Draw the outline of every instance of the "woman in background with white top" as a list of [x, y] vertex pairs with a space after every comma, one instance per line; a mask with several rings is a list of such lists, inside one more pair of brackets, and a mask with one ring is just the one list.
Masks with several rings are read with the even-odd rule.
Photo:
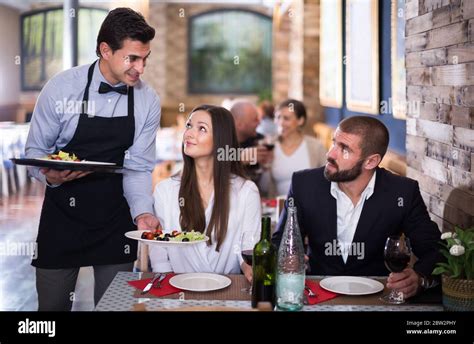
[[[211, 272], [223, 274], [238, 273], [242, 271], [250, 282], [252, 274], [252, 267], [242, 261], [241, 250], [252, 249], [259, 238], [261, 215], [261, 208], [259, 192], [255, 184], [244, 177], [241, 164], [230, 152], [239, 148], [232, 114], [224, 108], [210, 105], [202, 105], [194, 108], [187, 120], [183, 140], [183, 152], [184, 166], [181, 173], [165, 180], [158, 184], [154, 192], [155, 210], [165, 233], [175, 230], [195, 230], [206, 234], [210, 239], [207, 243], [167, 248], [150, 245], [150, 258], [153, 271], [160, 272], [173, 271], [177, 273], [200, 272]], [[254, 233], [252, 242], [243, 242], [243, 231], [249, 231]]]
[[278, 105], [275, 114], [275, 121], [278, 127], [279, 139], [274, 148], [274, 158], [272, 163], [268, 170], [264, 173], [259, 184], [261, 192], [269, 197], [273, 197], [279, 195], [287, 195], [290, 186], [292, 174], [296, 171], [323, 166], [326, 162], [326, 151], [320, 141], [314, 137], [303, 134], [303, 128], [307, 120], [306, 109], [303, 103], [297, 100], [291, 99], [287, 99]]

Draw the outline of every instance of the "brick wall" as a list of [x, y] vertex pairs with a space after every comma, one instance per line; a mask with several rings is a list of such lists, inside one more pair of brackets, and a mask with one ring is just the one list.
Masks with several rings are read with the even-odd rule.
[[308, 120], [305, 128], [308, 133], [312, 133], [313, 123], [323, 120], [322, 108], [319, 102], [319, 30], [320, 0], [299, 0], [293, 2], [289, 9], [282, 15], [279, 27], [274, 27], [272, 72], [273, 82], [273, 99], [276, 104], [290, 97], [304, 101], [308, 111]]
[[320, 104], [319, 99], [319, 48], [320, 26], [319, 18], [320, 18], [320, 0], [305, 0], [304, 9], [304, 53], [303, 76], [303, 98], [308, 110], [308, 121], [306, 128], [310, 130], [315, 122], [324, 120], [323, 112], [323, 108]]
[[[226, 98], [240, 96], [229, 94], [224, 95], [202, 94], [187, 94], [187, 54], [188, 18], [196, 14], [219, 8], [239, 8], [248, 9], [272, 16], [272, 9], [261, 6], [249, 6], [213, 4], [167, 4], [156, 2], [150, 2], [148, 14], [150, 24], [156, 28], [156, 36], [152, 43], [152, 51], [144, 78], [148, 82], [156, 89], [162, 99], [163, 107], [163, 118], [162, 125], [167, 126], [173, 124], [177, 115], [181, 112], [187, 113], [194, 106], [205, 102], [219, 104]], [[277, 28], [274, 24], [273, 33], [272, 66], [272, 93], [274, 102], [278, 103], [289, 97], [295, 97], [304, 101], [308, 109], [308, 131], [312, 131], [312, 123], [321, 119], [322, 113], [318, 95], [319, 55], [319, 0], [296, 0], [291, 6], [281, 17]], [[257, 96], [253, 95], [250, 99], [257, 100]]]
[[[158, 2], [150, 2], [149, 17], [149, 23], [157, 30], [155, 38], [152, 43], [152, 51], [144, 78], [149, 83], [153, 86], [161, 97], [163, 108], [162, 126], [168, 126], [174, 124], [177, 115], [181, 113], [187, 114], [197, 104], [207, 103], [220, 105], [224, 99], [243, 95], [226, 94], [222, 95], [210, 94], [188, 94], [187, 89], [188, 20], [191, 16], [214, 9], [232, 8], [247, 9], [268, 15], [272, 14], [271, 9], [261, 6], [249, 6], [214, 4], [166, 4]], [[248, 96], [253, 100], [257, 101], [257, 96]]]
[[278, 24], [274, 22], [273, 31], [272, 58], [272, 97], [275, 104], [276, 104], [288, 98], [290, 83], [289, 75], [290, 69], [290, 44], [291, 22], [288, 13], [284, 13], [281, 17]]
[[419, 181], [421, 192], [432, 218], [442, 231], [451, 230], [455, 224], [467, 228], [473, 225], [474, 207], [474, 193], [472, 172], [474, 163], [474, 129], [473, 125], [474, 107], [474, 0], [406, 0], [406, 43], [407, 99], [411, 107], [420, 110], [409, 114], [407, 120], [407, 158], [408, 164], [407, 175]]

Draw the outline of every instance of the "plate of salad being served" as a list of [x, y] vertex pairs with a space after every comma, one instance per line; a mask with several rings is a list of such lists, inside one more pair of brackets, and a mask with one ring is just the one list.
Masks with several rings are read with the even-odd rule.
[[147, 244], [154, 245], [173, 247], [180, 246], [187, 246], [199, 244], [207, 241], [210, 239], [206, 235], [200, 232], [192, 230], [190, 231], [180, 231], [174, 230], [170, 232], [165, 232], [159, 229], [156, 229], [152, 231], [146, 230], [138, 230], [126, 232], [125, 236], [131, 239], [137, 240]]
[[32, 166], [60, 170], [83, 171], [105, 172], [114, 173], [119, 172], [119, 170], [123, 169], [123, 166], [119, 166], [115, 163], [95, 161], [90, 161], [81, 159], [73, 153], [69, 153], [61, 151], [55, 154], [48, 154], [47, 156], [39, 158], [16, 158], [10, 159], [14, 164], [21, 165]]

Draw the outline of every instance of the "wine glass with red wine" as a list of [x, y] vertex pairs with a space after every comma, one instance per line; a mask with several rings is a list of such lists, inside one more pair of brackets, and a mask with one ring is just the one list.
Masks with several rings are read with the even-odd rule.
[[[246, 263], [251, 266], [252, 266], [253, 256], [253, 246], [254, 248], [256, 242], [255, 233], [253, 232], [243, 232], [242, 239], [242, 246], [241, 255], [245, 263]], [[244, 288], [240, 291], [245, 292], [251, 294], [252, 291], [251, 286], [248, 288]]]
[[268, 150], [273, 150], [275, 146], [275, 144], [278, 138], [278, 136], [273, 134], [266, 134], [262, 140], [261, 138], [260, 144], [261, 144]]
[[[404, 236], [400, 236], [391, 236], [387, 238], [384, 251], [384, 261], [386, 266], [389, 271], [394, 272], [400, 272], [404, 270], [408, 265], [410, 261], [412, 251], [409, 239]], [[382, 297], [380, 299], [385, 302], [391, 304], [401, 304], [405, 302], [403, 295], [403, 293], [393, 289], [389, 294]]]
[[[268, 151], [273, 151], [275, 147], [275, 143], [277, 142], [278, 138], [278, 136], [274, 134], [268, 134], [258, 141], [258, 145], [264, 147]], [[259, 172], [261, 173], [266, 169], [270, 168], [272, 164], [270, 163], [272, 162], [268, 162], [262, 165], [263, 169]]]
[[242, 250], [241, 253], [243, 259], [245, 263], [246, 263], [251, 266], [252, 266], [253, 254], [253, 249], [248, 249], [246, 250]]

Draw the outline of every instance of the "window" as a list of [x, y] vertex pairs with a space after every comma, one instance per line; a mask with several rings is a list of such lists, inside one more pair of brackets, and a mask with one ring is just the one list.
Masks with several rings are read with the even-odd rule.
[[[22, 78], [22, 90], [40, 90], [49, 79], [62, 70], [63, 18], [63, 8], [53, 8], [39, 11], [31, 12], [22, 16], [21, 26], [22, 32], [21, 36], [22, 58], [21, 68]], [[96, 57], [95, 51], [97, 34], [101, 24], [108, 12], [104, 9], [88, 8], [80, 8], [78, 16], [78, 60], [79, 64], [84, 64], [92, 62]]]
[[271, 18], [258, 13], [241, 10], [220, 10], [197, 15], [191, 18], [189, 28], [188, 93], [238, 93], [271, 94], [271, 65], [272, 43], [272, 23]]

